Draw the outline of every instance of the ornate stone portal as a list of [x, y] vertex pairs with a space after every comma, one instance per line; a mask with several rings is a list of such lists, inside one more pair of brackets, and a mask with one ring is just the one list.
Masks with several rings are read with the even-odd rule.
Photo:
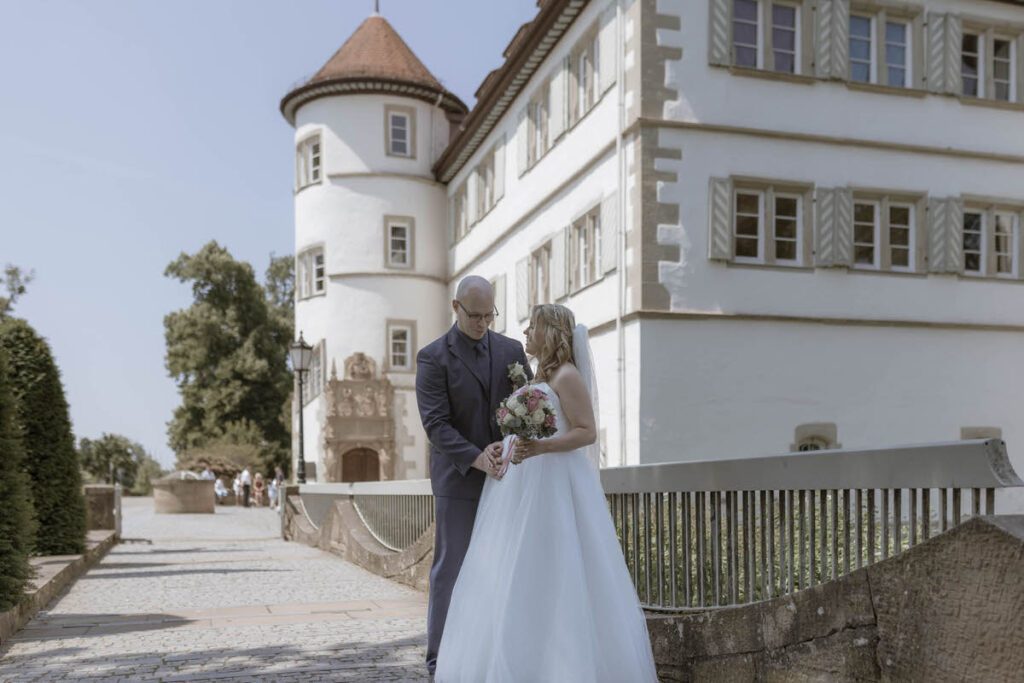
[[326, 388], [327, 413], [323, 428], [326, 480], [332, 482], [382, 480], [394, 479], [395, 427], [392, 411], [394, 390], [387, 378], [378, 378], [376, 362], [368, 356], [357, 352], [344, 361], [344, 379], [338, 379], [336, 365], [332, 362], [331, 375]]

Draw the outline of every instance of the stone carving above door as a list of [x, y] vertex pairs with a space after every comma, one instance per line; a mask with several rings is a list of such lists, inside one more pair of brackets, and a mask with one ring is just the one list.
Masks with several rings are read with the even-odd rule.
[[323, 428], [326, 459], [325, 475], [328, 481], [343, 481], [342, 455], [354, 449], [371, 449], [378, 453], [382, 480], [394, 478], [395, 427], [392, 407], [395, 391], [389, 380], [377, 376], [377, 363], [366, 354], [357, 352], [344, 361], [344, 379], [338, 379], [336, 365], [332, 364], [331, 375], [326, 388], [326, 417]]

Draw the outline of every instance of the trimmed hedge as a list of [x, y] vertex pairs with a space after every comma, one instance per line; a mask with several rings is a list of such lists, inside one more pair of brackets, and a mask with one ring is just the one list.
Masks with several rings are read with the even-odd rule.
[[34, 552], [41, 555], [81, 554], [85, 550], [86, 519], [81, 477], [68, 410], [59, 372], [46, 341], [24, 320], [8, 318], [0, 322], [0, 348], [7, 352], [12, 387], [16, 405], [16, 418], [22, 429], [26, 469], [31, 479], [32, 499], [38, 523], [38, 531], [34, 545]]
[[33, 577], [29, 560], [36, 531], [31, 498], [30, 480], [25, 469], [25, 458], [20, 429], [16, 419], [15, 399], [10, 386], [6, 354], [0, 349], [0, 501], [4, 501], [3, 512], [0, 516], [0, 611], [5, 611], [19, 604], [24, 594], [27, 582]]

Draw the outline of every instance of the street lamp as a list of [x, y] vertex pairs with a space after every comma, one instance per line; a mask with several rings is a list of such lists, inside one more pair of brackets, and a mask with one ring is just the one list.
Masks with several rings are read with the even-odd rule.
[[299, 404], [299, 443], [297, 473], [297, 483], [306, 484], [305, 473], [303, 419], [303, 396], [304, 374], [308, 371], [312, 356], [312, 347], [306, 343], [300, 330], [300, 338], [290, 346], [289, 354], [293, 371], [297, 374], [299, 383], [299, 392], [298, 396]]

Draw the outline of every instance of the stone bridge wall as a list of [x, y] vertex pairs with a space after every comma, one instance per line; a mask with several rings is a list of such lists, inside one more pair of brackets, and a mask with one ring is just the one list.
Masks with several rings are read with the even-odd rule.
[[[976, 517], [899, 555], [833, 581], [788, 596], [749, 605], [671, 615], [648, 614], [648, 623], [659, 674], [662, 681], [960, 681], [1024, 681], [1024, 516]], [[335, 502], [318, 529], [304, 516], [299, 495], [289, 495], [283, 525], [284, 536], [334, 553], [376, 573], [425, 591], [432, 559], [433, 527], [403, 554], [389, 551], [372, 538], [347, 499]]]
[[1024, 516], [976, 517], [899, 555], [832, 581], [789, 596], [750, 605], [667, 617], [649, 616], [648, 624], [662, 681], [1024, 681]]

